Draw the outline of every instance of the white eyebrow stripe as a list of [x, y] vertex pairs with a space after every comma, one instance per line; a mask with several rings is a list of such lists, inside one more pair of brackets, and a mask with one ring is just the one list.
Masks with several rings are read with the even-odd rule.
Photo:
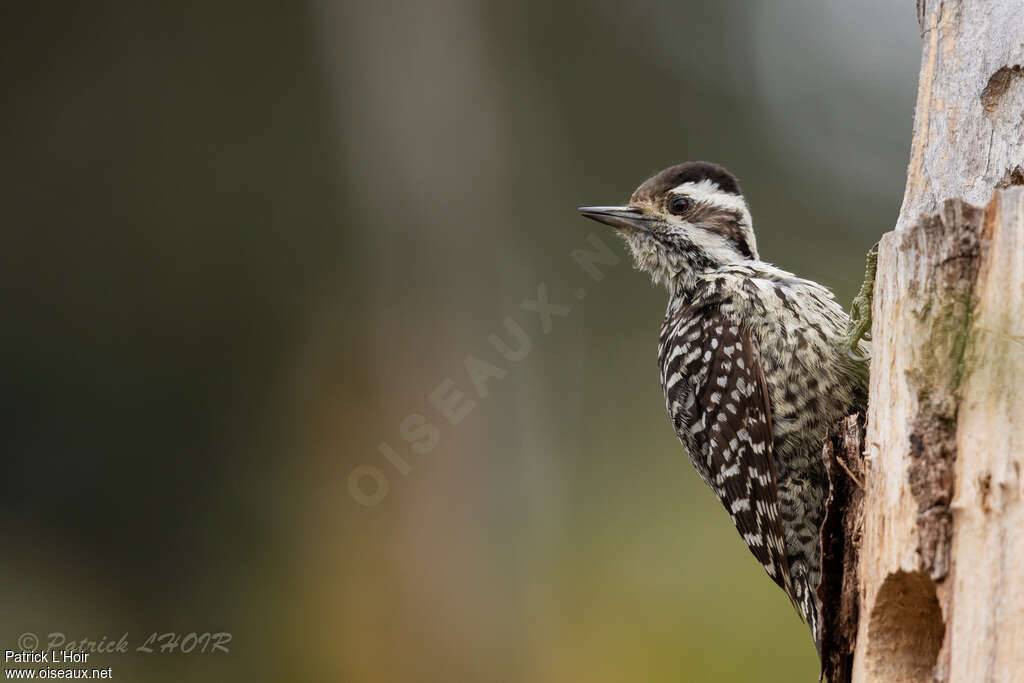
[[744, 212], [748, 211], [745, 201], [741, 196], [735, 195], [722, 191], [712, 181], [705, 179], [698, 183], [690, 182], [683, 183], [670, 190], [670, 194], [684, 195], [697, 202], [705, 202], [728, 209]]

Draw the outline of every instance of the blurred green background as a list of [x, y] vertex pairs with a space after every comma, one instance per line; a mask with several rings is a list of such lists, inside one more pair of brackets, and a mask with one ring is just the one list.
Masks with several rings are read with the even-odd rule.
[[[151, 632], [230, 631], [230, 654], [96, 654], [120, 681], [538, 682], [816, 680], [817, 664], [810, 638], [783, 596], [746, 551], [719, 504], [693, 473], [664, 413], [654, 360], [665, 295], [630, 267], [616, 238], [575, 214], [577, 205], [621, 203], [651, 172], [686, 158], [720, 161], [738, 175], [753, 209], [762, 257], [829, 286], [847, 303], [860, 283], [864, 252], [893, 224], [903, 192], [920, 44], [912, 2], [753, 2], [411, 0], [282, 2], [9, 4], [3, 10], [2, 198], [3, 439], [0, 649], [16, 649], [18, 634], [64, 632], [69, 639], [128, 635], [133, 649]], [[593, 232], [623, 258], [597, 284], [569, 257]], [[445, 420], [427, 397], [447, 380], [476, 405], [456, 427]], [[503, 360], [487, 340], [494, 333], [512, 343], [505, 318], [518, 322], [533, 344], [520, 363]], [[544, 284], [551, 302], [572, 308], [543, 332], [540, 316], [519, 306]], [[414, 453], [399, 425], [417, 414], [436, 429], [437, 446]], [[486, 397], [479, 397], [464, 365], [469, 355], [494, 365]], [[378, 449], [384, 442], [400, 457], [399, 468]]]

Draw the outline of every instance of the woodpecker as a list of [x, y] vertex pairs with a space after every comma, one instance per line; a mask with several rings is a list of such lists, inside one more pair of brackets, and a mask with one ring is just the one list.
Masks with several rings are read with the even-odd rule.
[[637, 267], [668, 289], [669, 298], [657, 348], [660, 377], [670, 420], [697, 473], [721, 501], [743, 540], [774, 582], [783, 589], [809, 627], [820, 657], [821, 651], [820, 607], [816, 593], [821, 571], [820, 531], [828, 485], [821, 454], [828, 429], [844, 416], [865, 406], [870, 345], [824, 285], [795, 276], [760, 259], [747, 203], [734, 176], [720, 166], [705, 162], [688, 162], [669, 167], [642, 183], [625, 206], [580, 207], [582, 215], [613, 227], [625, 241]]

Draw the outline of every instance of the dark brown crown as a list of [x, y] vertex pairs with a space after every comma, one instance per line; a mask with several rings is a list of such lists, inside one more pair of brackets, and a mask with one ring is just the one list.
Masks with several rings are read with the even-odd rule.
[[706, 180], [713, 182], [722, 191], [731, 194], [740, 195], [740, 189], [736, 178], [721, 166], [709, 162], [697, 161], [678, 164], [665, 169], [648, 179], [634, 193], [630, 201], [651, 200], [661, 197], [674, 187], [687, 182], [699, 182]]

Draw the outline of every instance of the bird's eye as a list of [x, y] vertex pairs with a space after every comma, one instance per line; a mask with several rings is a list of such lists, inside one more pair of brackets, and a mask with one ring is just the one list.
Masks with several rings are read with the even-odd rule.
[[681, 215], [688, 211], [691, 207], [692, 203], [690, 199], [686, 197], [674, 197], [669, 204], [669, 210], [671, 214], [677, 215]]

